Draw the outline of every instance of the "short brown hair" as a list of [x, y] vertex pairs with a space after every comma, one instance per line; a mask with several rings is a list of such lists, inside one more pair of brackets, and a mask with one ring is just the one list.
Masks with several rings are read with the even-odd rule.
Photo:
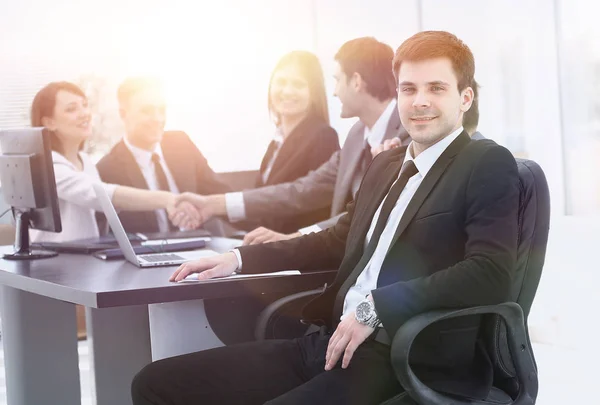
[[273, 112], [272, 103], [270, 96], [272, 82], [275, 74], [278, 70], [286, 66], [292, 65], [297, 67], [303, 77], [307, 82], [309, 91], [310, 103], [310, 114], [314, 114], [329, 125], [329, 117], [327, 100], [324, 82], [324, 77], [322, 68], [317, 56], [310, 52], [306, 51], [297, 50], [284, 55], [278, 62], [273, 71], [269, 82], [268, 95], [268, 107], [269, 111], [275, 119], [276, 126], [280, 124], [280, 118]]
[[429, 59], [442, 58], [446, 58], [450, 60], [458, 83], [458, 90], [462, 91], [472, 83], [474, 79], [475, 69], [474, 57], [467, 45], [454, 35], [445, 31], [424, 31], [416, 34], [404, 41], [397, 50], [393, 59], [393, 70], [396, 84], [398, 81], [398, 75], [401, 64], [405, 61], [421, 61]]
[[117, 91], [118, 101], [121, 107], [129, 100], [131, 96], [145, 89], [150, 88], [157, 88], [162, 91], [164, 89], [163, 84], [159, 79], [152, 77], [131, 77], [127, 78], [122, 82]]
[[[56, 96], [61, 91], [65, 91], [82, 97], [88, 99], [81, 88], [74, 84], [66, 81], [62, 81], [60, 82], [51, 82], [39, 91], [35, 96], [31, 105], [30, 122], [32, 127], [43, 127], [43, 118], [53, 117], [56, 104]], [[63, 150], [61, 142], [54, 132], [50, 131], [50, 139], [51, 149], [62, 154]], [[83, 145], [83, 142], [80, 146], [80, 149]]]
[[350, 78], [354, 73], [358, 73], [367, 85], [367, 92], [374, 97], [381, 101], [396, 97], [396, 82], [393, 74], [390, 68], [394, 55], [393, 49], [388, 45], [379, 41], [372, 37], [361, 37], [349, 41], [343, 44], [336, 54], [334, 58], [340, 65], [347, 78]]

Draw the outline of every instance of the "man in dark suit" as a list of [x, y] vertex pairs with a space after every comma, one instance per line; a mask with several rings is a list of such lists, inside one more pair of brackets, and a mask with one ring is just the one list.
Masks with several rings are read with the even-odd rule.
[[[234, 272], [257, 273], [291, 268], [306, 271], [339, 267], [335, 281], [303, 309], [304, 320], [321, 327], [320, 331], [290, 341], [274, 340], [224, 347], [167, 359], [149, 365], [137, 375], [132, 384], [134, 405], [202, 403], [289, 404], [378, 404], [402, 390], [390, 363], [389, 342], [399, 327], [414, 315], [440, 308], [454, 308], [501, 303], [508, 298], [515, 265], [517, 244], [518, 178], [516, 163], [509, 151], [490, 140], [472, 141], [462, 126], [463, 116], [473, 101], [474, 60], [470, 49], [452, 34], [440, 30], [416, 33], [397, 49], [393, 66], [399, 88], [398, 107], [402, 122], [413, 140], [408, 147], [393, 148], [376, 156], [367, 171], [355, 200], [348, 205], [348, 211], [332, 229], [286, 241], [243, 247], [223, 255], [185, 264], [171, 276], [175, 282], [197, 271], [200, 279], [226, 276]], [[414, 372], [433, 389], [474, 399], [485, 398], [492, 385], [492, 364], [478, 337], [480, 317], [447, 320], [434, 325], [419, 335], [412, 346], [411, 361]]]
[[[218, 193], [229, 191], [229, 187], [219, 181], [202, 154], [187, 135], [180, 131], [164, 131], [166, 116], [166, 107], [163, 88], [160, 82], [151, 78], [128, 78], [118, 88], [118, 98], [121, 117], [125, 125], [125, 135], [97, 165], [100, 176], [104, 182], [146, 189], [160, 189], [173, 192]], [[127, 232], [167, 232], [174, 229], [164, 211], [150, 212], [135, 212], [129, 211], [118, 214]]]
[[281, 234], [265, 228], [260, 228], [246, 236], [245, 243], [256, 243], [286, 239], [333, 226], [344, 212], [346, 204], [353, 199], [368, 165], [372, 159], [370, 149], [387, 139], [398, 138], [402, 144], [408, 144], [410, 138], [400, 122], [396, 105], [396, 87], [393, 74], [389, 68], [393, 59], [393, 51], [391, 47], [370, 37], [352, 39], [344, 44], [335, 55], [336, 67], [336, 85], [335, 94], [342, 103], [341, 118], [359, 117], [358, 121], [350, 130], [342, 149], [316, 170], [295, 181], [224, 195], [196, 196], [185, 194], [181, 197], [197, 205], [206, 219], [215, 216], [226, 216], [233, 222], [246, 219], [257, 222], [299, 215], [331, 206], [331, 218], [291, 234]]

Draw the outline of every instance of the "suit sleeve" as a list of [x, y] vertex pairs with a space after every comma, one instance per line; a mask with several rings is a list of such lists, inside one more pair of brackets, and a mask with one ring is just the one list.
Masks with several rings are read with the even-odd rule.
[[323, 231], [284, 241], [248, 246], [243, 246], [238, 249], [241, 255], [243, 264], [242, 273], [254, 273], [271, 272], [285, 270], [299, 270], [303, 272], [338, 269], [345, 254], [345, 248], [354, 209], [354, 202], [348, 205], [348, 212], [342, 216], [335, 226]]
[[467, 185], [464, 222], [467, 239], [463, 260], [448, 268], [440, 269], [429, 276], [396, 283], [373, 290], [372, 294], [378, 314], [390, 336], [405, 322], [413, 316], [431, 310], [445, 308], [456, 308], [497, 304], [505, 301], [508, 296], [515, 267], [517, 246], [519, 193], [519, 184], [517, 168], [514, 158], [505, 148], [496, 146], [485, 151], [473, 168]]
[[329, 159], [314, 171], [292, 182], [285, 183], [244, 191], [243, 196], [247, 219], [256, 220], [264, 218], [273, 218], [291, 216], [309, 212], [330, 206], [333, 197], [341, 153], [337, 150]]

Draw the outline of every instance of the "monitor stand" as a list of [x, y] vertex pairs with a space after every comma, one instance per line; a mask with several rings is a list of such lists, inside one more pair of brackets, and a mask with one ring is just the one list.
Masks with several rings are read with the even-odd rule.
[[14, 248], [14, 253], [4, 254], [2, 258], [9, 260], [30, 260], [54, 257], [59, 254], [56, 252], [40, 250], [30, 250], [29, 235], [30, 212], [28, 211], [15, 210], [16, 234]]

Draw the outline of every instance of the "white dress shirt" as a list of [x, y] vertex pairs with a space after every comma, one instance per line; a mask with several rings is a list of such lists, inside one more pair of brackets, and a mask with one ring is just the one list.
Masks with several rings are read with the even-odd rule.
[[[460, 135], [463, 130], [462, 126], [440, 141], [419, 154], [416, 158], [413, 158], [412, 149], [412, 141], [407, 150], [404, 161], [412, 160], [419, 172], [411, 177], [406, 184], [389, 216], [374, 253], [362, 272], [358, 277], [355, 284], [351, 287], [345, 297], [343, 309], [342, 318], [350, 312], [355, 310], [356, 306], [373, 290], [377, 288], [377, 282], [382, 265], [389, 249], [395, 232], [408, 205], [428, 172], [448, 146]], [[384, 198], [373, 217], [370, 228], [365, 239], [365, 249], [371, 238], [382, 208]]]
[[106, 191], [111, 200], [117, 185], [102, 183], [95, 165], [86, 153], [80, 152], [79, 156], [83, 166], [81, 172], [71, 162], [58, 152], [52, 151], [52, 157], [55, 176], [62, 228], [62, 232], [58, 233], [30, 229], [30, 238], [31, 242], [65, 242], [80, 239], [99, 237], [98, 225], [95, 216], [95, 211], [102, 211], [93, 188], [94, 183], [103, 184]]
[[[161, 166], [166, 176], [169, 188], [172, 193], [180, 193], [174, 179], [164, 159], [163, 153], [160, 144], [155, 145], [154, 151], [150, 151], [134, 146], [124, 137], [124, 142], [133, 155], [137, 163], [148, 186], [148, 190], [160, 190], [156, 174], [155, 165], [152, 159], [153, 154], [155, 153], [159, 156]], [[169, 232], [169, 220], [166, 212], [163, 208], [155, 211], [160, 232]]]
[[367, 143], [372, 147], [379, 145], [382, 143], [392, 114], [397, 106], [397, 103], [395, 99], [393, 99], [386, 108], [380, 116], [374, 125], [369, 129], [365, 124], [364, 134], [364, 138], [366, 143]]
[[[397, 102], [394, 98], [382, 113], [374, 125], [370, 128], [365, 125], [364, 132], [364, 141], [365, 139], [364, 148], [367, 144], [372, 148], [381, 144], [383, 141], [392, 113], [397, 106]], [[319, 232], [323, 229], [316, 224], [299, 229], [299, 232], [304, 235], [314, 232]], [[352, 185], [352, 194], [355, 195], [358, 190], [362, 178], [354, 178]]]

